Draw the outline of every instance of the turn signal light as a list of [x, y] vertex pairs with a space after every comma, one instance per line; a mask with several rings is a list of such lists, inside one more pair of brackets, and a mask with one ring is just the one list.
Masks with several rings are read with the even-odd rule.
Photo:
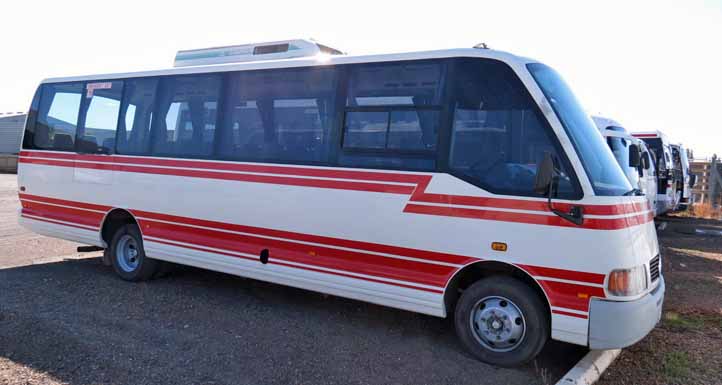
[[646, 274], [643, 264], [629, 269], [620, 269], [614, 270], [610, 273], [608, 283], [608, 289], [609, 293], [615, 296], [634, 296], [643, 292], [647, 286]]
[[506, 252], [507, 250], [507, 244], [502, 242], [493, 242], [491, 245], [492, 250], [497, 251]]

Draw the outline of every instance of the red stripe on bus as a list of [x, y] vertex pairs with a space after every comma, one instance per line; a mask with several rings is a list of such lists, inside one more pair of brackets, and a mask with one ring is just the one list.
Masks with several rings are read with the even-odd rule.
[[167, 159], [154, 157], [140, 157], [118, 156], [76, 154], [44, 153], [22, 151], [20, 157], [37, 158], [42, 157], [70, 161], [102, 162], [107, 163], [141, 165], [180, 168], [190, 168], [210, 170], [261, 173], [300, 176], [345, 179], [353, 179], [369, 181], [416, 184], [430, 175], [392, 172], [382, 172], [353, 170], [330, 169], [262, 164], [238, 163], [198, 160]]
[[588, 319], [588, 316], [586, 315], [574, 313], [558, 310], [552, 310], [553, 315], [554, 314], [557, 314], [567, 316], [584, 319]]
[[[459, 268], [368, 254], [363, 251], [373, 251], [402, 256], [465, 265], [482, 259], [436, 252], [327, 237], [189, 218], [134, 210], [134, 214], [141, 217], [140, 224], [144, 235], [185, 243], [191, 243], [201, 247], [218, 247], [235, 252], [255, 255], [265, 248], [271, 249], [271, 261], [275, 254], [285, 260], [338, 270], [440, 287], [445, 287], [448, 281]], [[553, 306], [587, 311], [589, 298], [593, 296], [604, 297], [603, 288], [587, 286], [583, 282], [601, 284], [605, 275], [593, 273], [526, 265], [519, 265], [533, 275], [578, 281], [578, 284], [539, 280]], [[60, 219], [56, 212], [62, 212], [64, 208], [46, 205], [47, 212], [37, 213], [49, 217], [46, 222], [81, 228], [70, 224], [56, 222], [51, 219]], [[54, 203], [73, 204], [96, 208], [102, 206], [23, 194], [27, 197], [46, 199]], [[361, 251], [339, 250], [323, 246], [333, 246], [356, 249]], [[244, 232], [252, 235], [231, 234], [221, 230]], [[300, 244], [293, 240], [321, 244], [321, 246]], [[284, 239], [278, 240], [259, 237], [253, 235], [263, 235]], [[203, 226], [211, 229], [200, 229], [192, 226]], [[588, 298], [579, 298], [580, 292]], [[81, 215], [92, 214], [84, 210]], [[174, 223], [157, 222], [161, 220]], [[99, 225], [93, 228], [98, 231]]]
[[109, 170], [138, 173], [188, 177], [209, 179], [228, 180], [247, 182], [308, 187], [386, 193], [410, 195], [415, 187], [402, 185], [366, 182], [314, 179], [308, 179], [291, 177], [267, 175], [243, 174], [230, 173], [219, 171], [195, 170], [152, 167], [133, 166], [114, 164], [86, 163], [70, 163], [62, 161], [35, 159], [31, 158], [20, 163], [35, 163], [54, 166]]
[[403, 211], [407, 213], [444, 216], [474, 219], [543, 225], [600, 230], [617, 230], [646, 223], [653, 220], [653, 215], [649, 214], [628, 217], [604, 219], [598, 218], [586, 218], [581, 226], [572, 223], [555, 215], [548, 215], [488, 210], [466, 208], [435, 206], [431, 206], [412, 204], [407, 204]]
[[445, 253], [368, 242], [351, 240], [338, 238], [279, 230], [243, 225], [186, 217], [136, 210], [131, 210], [134, 215], [138, 217], [176, 223], [252, 234], [320, 244], [395, 255], [461, 265], [477, 260], [471, 257]]
[[65, 208], [54, 206], [49, 206], [36, 203], [24, 202], [23, 204], [22, 213], [35, 216], [73, 223], [98, 229], [103, 218], [103, 214], [94, 213], [70, 208]]
[[102, 205], [66, 200], [36, 195], [21, 193], [20, 192], [19, 197], [20, 200], [33, 200], [47, 203], [74, 207], [107, 212], [113, 207], [111, 206]]
[[99, 227], [105, 215], [105, 211], [101, 212], [88, 211], [80, 208], [64, 206], [58, 206], [47, 203], [32, 201], [25, 199], [21, 199], [21, 207], [27, 209], [32, 210], [37, 212], [50, 213], [54, 215], [61, 215], [71, 217], [75, 220], [92, 222], [92, 226]]
[[165, 167], [198, 168], [211, 170], [245, 172], [312, 177], [346, 179], [382, 182], [390, 182], [414, 184], [418, 183], [421, 179], [430, 177], [426, 175], [414, 174], [393, 173], [332, 169], [325, 169], [290, 166], [279, 166], [263, 164], [231, 163], [203, 161], [172, 160], [157, 158], [140, 158], [114, 157], [114, 163], [129, 163]]
[[225, 232], [141, 219], [140, 225], [144, 235], [170, 240], [254, 255], [259, 255], [263, 249], [268, 249], [272, 260], [276, 254], [282, 259], [294, 262], [334, 269], [434, 286], [443, 287], [457, 269], [453, 267], [380, 256], [361, 252], [335, 249], [327, 247], [307, 245], [284, 240], [278, 240], [246, 235], [234, 234]]
[[89, 231], [97, 231], [100, 229], [96, 228], [91, 229], [80, 225], [76, 225], [62, 222], [47, 218], [41, 218], [31, 217], [27, 215], [34, 215], [21, 211], [21, 216], [27, 219], [55, 224], [65, 226], [81, 229]]
[[[423, 193], [411, 197], [411, 201], [416, 202], [433, 203], [455, 205], [471, 206], [538, 211], [549, 211], [547, 201], [538, 201], [514, 199], [496, 198], [465, 196], [460, 196], [441, 194]], [[584, 214], [591, 215], [620, 215], [636, 213], [642, 211], [647, 211], [649, 205], [645, 202], [634, 203], [615, 205], [577, 205], [583, 208]], [[569, 211], [574, 204], [562, 202], [553, 202], [555, 208], [564, 211]]]
[[[444, 194], [430, 193], [425, 192], [432, 178], [428, 178], [420, 182], [410, 200], [412, 202], [417, 202], [485, 207], [549, 212], [547, 200], [529, 200], [505, 198], [465, 196]], [[646, 201], [625, 204], [609, 205], [578, 205], [571, 203], [554, 201], [555, 208], [564, 211], [568, 211], [574, 206], [581, 206], [587, 215], [619, 215], [630, 214], [649, 210], [649, 203]]]
[[209, 171], [147, 167], [116, 165], [116, 170], [121, 171], [190, 177], [239, 181], [248, 182], [320, 188], [387, 193], [410, 195], [413, 190], [413, 186], [409, 186], [367, 182], [363, 182], [330, 180], [308, 179], [280, 176], [228, 173], [217, 171]]
[[605, 280], [606, 274], [601, 274], [588, 272], [565, 270], [561, 269], [537, 266], [518, 264], [517, 266], [523, 269], [533, 276], [538, 277], [544, 277], [560, 279], [597, 284], [603, 284]]
[[657, 134], [632, 134], [633, 137], [642, 138], [657, 138], [660, 136]]
[[[359, 250], [375, 252], [461, 265], [465, 265], [480, 259], [467, 256], [396, 246], [324, 236], [229, 223], [137, 210], [132, 210], [135, 216], [161, 221], [205, 227], [222, 230], [240, 232], [257, 235], [281, 238], [285, 240], [307, 242]], [[521, 264], [519, 266], [533, 276], [540, 276], [598, 284], [603, 284], [605, 275], [601, 274], [537, 266]], [[68, 206], [104, 211], [109, 211], [113, 207], [26, 194], [19, 194], [22, 200], [32, 200]], [[57, 206], [48, 206], [49, 210]]]
[[[334, 170], [313, 168], [254, 164], [183, 160], [142, 157], [112, 156], [29, 152], [25, 151], [21, 153], [21, 162], [71, 167], [91, 168], [132, 172], [219, 179], [226, 179], [262, 183], [287, 184], [300, 186], [407, 194], [413, 193], [410, 201], [434, 203], [541, 211], [548, 211], [547, 201], [488, 197], [479, 197], [429, 193], [425, 192], [432, 175], [346, 170]], [[611, 205], [580, 205], [588, 215], [619, 215], [630, 214], [649, 210], [648, 202]], [[165, 169], [161, 167], [180, 167], [227, 171], [266, 173], [307, 177], [316, 177], [361, 180], [361, 182], [329, 181], [314, 179], [285, 178], [276, 176], [264, 176], [260, 178], [234, 177], [230, 173], [206, 172], [194, 170]], [[141, 165], [160, 166], [154, 167], [127, 166], [118, 164], [84, 163], [80, 162], [72, 164], [68, 162], [36, 159], [38, 157], [47, 157], [56, 159], [116, 163], [131, 163]], [[555, 202], [557, 209], [568, 211], [575, 203], [563, 202]], [[416, 186], [398, 186], [375, 183], [365, 184], [369, 182], [390, 182], [416, 184]]]
[[[444, 294], [444, 289], [440, 288], [436, 289], [420, 287], [395, 282], [391, 282], [367, 277], [361, 277], [354, 275], [336, 271], [328, 271], [308, 266], [299, 266], [281, 261], [282, 260], [269, 260], [268, 264], [272, 264], [299, 269], [317, 272], [350, 278], [407, 288], [440, 294]], [[167, 245], [194, 250], [224, 255], [252, 261], [258, 261], [258, 258], [253, 258], [241, 255], [220, 251], [214, 250], [199, 246], [180, 245], [175, 243], [161, 240], [150, 240], [150, 241]]]
[[544, 290], [552, 306], [576, 310], [585, 312], [589, 310], [589, 303], [592, 297], [605, 298], [605, 293], [603, 288], [569, 283], [545, 280], [537, 280]]

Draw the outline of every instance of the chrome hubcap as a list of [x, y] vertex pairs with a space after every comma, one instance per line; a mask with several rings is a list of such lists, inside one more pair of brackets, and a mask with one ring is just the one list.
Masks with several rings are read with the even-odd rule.
[[126, 234], [119, 239], [116, 249], [116, 257], [119, 267], [126, 272], [132, 272], [136, 270], [140, 263], [138, 246], [134, 238]]
[[497, 352], [504, 352], [512, 350], [521, 343], [525, 335], [525, 320], [521, 311], [513, 302], [503, 297], [492, 296], [484, 298], [475, 304], [474, 309], [471, 313], [470, 321], [473, 333], [478, 342], [490, 350]]

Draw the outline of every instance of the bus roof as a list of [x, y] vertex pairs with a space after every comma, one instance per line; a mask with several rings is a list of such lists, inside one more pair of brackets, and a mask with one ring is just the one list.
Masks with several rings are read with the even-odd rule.
[[650, 131], [636, 132], [632, 133], [632, 136], [642, 139], [653, 138], [661, 138], [664, 142], [668, 142], [668, 138], [665, 134], [658, 130], [653, 130], [655, 131]]
[[192, 66], [143, 71], [64, 77], [45, 78], [41, 83], [54, 83], [76, 81], [86, 81], [154, 76], [191, 74], [225, 72], [264, 69], [321, 66], [345, 64], [385, 62], [462, 57], [472, 57], [496, 59], [510, 64], [514, 63], [521, 64], [533, 62], [533, 60], [514, 55], [506, 52], [481, 48], [458, 48], [452, 49], [384, 54], [362, 55], [321, 55], [313, 57], [308, 57], [236, 63]]

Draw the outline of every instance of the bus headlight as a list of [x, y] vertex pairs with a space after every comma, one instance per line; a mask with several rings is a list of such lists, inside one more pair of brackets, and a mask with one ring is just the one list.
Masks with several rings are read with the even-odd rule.
[[608, 291], [611, 295], [623, 297], [635, 296], [645, 291], [647, 287], [647, 280], [644, 265], [640, 265], [629, 269], [617, 269], [612, 271], [609, 276], [608, 285]]

